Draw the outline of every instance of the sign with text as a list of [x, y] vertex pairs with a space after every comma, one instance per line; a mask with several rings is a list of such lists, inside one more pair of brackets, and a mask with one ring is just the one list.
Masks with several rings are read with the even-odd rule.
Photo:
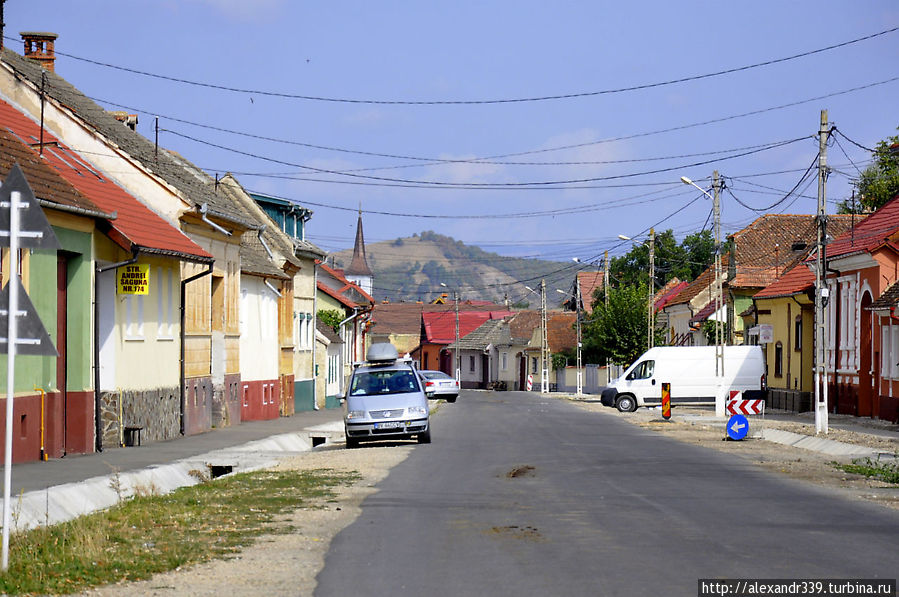
[[150, 264], [132, 264], [117, 269], [117, 294], [145, 295], [149, 294], [149, 284]]

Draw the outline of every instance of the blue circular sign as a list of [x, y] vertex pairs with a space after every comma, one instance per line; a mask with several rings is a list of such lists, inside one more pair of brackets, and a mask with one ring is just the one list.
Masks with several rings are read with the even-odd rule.
[[748, 432], [749, 426], [747, 418], [743, 415], [739, 414], [735, 414], [729, 418], [726, 426], [728, 437], [733, 440], [741, 440], [745, 438]]

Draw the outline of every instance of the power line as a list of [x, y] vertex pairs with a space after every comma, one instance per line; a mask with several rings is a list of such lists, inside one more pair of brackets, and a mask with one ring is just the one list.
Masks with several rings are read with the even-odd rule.
[[426, 162], [430, 165], [465, 163], [482, 163], [486, 161], [574, 149], [628, 140], [705, 126], [779, 110], [819, 101], [899, 81], [899, 76], [883, 80], [810, 98], [723, 117], [656, 130], [608, 138], [582, 143], [465, 159], [450, 160], [437, 158], [375, 152], [334, 147], [256, 134], [192, 121], [95, 97], [85, 96], [93, 101], [133, 112], [143, 113], [188, 125], [264, 141], [322, 150], [368, 156], [410, 160]]
[[706, 165], [758, 153], [807, 139], [807, 136], [758, 149], [749, 150], [720, 158], [640, 172], [606, 176], [548, 181], [540, 181], [493, 183], [455, 183], [444, 181], [431, 181], [373, 176], [320, 168], [265, 156], [211, 142], [169, 129], [159, 129], [173, 135], [205, 145], [256, 159], [295, 167], [321, 174], [328, 174], [381, 182], [417, 185], [436, 188], [492, 189], [503, 188], [550, 187], [557, 188], [566, 185], [624, 179], [650, 175]]
[[149, 77], [183, 84], [236, 93], [320, 102], [358, 104], [391, 105], [478, 105], [538, 102], [600, 96], [644, 90], [717, 77], [782, 63], [834, 50], [896, 32], [899, 26], [883, 31], [828, 46], [783, 57], [699, 75], [693, 75], [670, 80], [602, 90], [519, 98], [476, 100], [382, 100], [327, 97], [233, 87], [219, 84], [207, 83], [120, 66], [57, 51], [56, 54], [95, 65]]

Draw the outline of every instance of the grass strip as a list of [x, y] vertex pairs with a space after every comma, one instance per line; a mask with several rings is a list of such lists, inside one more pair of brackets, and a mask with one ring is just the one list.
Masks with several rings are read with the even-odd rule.
[[9, 569], [0, 576], [0, 593], [9, 595], [32, 594], [63, 594], [81, 591], [89, 587], [123, 581], [134, 581], [148, 578], [155, 574], [214, 559], [228, 558], [264, 534], [285, 534], [293, 529], [278, 518], [302, 507], [319, 507], [334, 496], [333, 487], [350, 484], [359, 478], [358, 474], [323, 469], [311, 471], [259, 471], [230, 475], [177, 490], [165, 495], [143, 495], [125, 500], [113, 508], [49, 527], [42, 527], [14, 534], [10, 538]]
[[893, 484], [899, 484], [899, 454], [891, 460], [875, 460], [869, 457], [862, 459], [855, 459], [849, 464], [833, 463], [836, 468], [845, 472], [862, 475], [868, 478], [872, 478]]

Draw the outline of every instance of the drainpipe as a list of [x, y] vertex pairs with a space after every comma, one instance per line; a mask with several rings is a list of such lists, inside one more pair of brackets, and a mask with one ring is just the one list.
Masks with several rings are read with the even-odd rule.
[[210, 220], [207, 215], [208, 211], [208, 203], [203, 203], [198, 206], [198, 210], [201, 216], [202, 221], [203, 221], [219, 232], [227, 236], [232, 236], [232, 233], [221, 226]]
[[180, 434], [185, 436], [185, 410], [186, 406], [185, 385], [185, 307], [186, 285], [191, 282], [203, 277], [211, 274], [213, 270], [213, 264], [209, 262], [208, 269], [192, 276], [181, 281], [180, 286], [180, 359], [179, 363], [180, 375]]
[[[353, 315], [340, 322], [338, 325], [338, 330], [344, 330], [346, 324], [357, 318], [362, 312], [357, 312], [359, 307], [353, 307]], [[356, 342], [354, 337], [353, 346], [352, 348], [353, 352], [354, 357], [355, 355], [355, 346]], [[346, 345], [346, 335], [345, 330], [342, 336]]]
[[317, 343], [316, 339], [317, 329], [317, 284], [319, 264], [318, 260], [313, 258], [313, 305], [312, 362], [312, 376], [313, 384], [312, 388], [313, 402], [313, 410], [319, 410], [317, 402], [317, 379], [316, 370], [317, 360], [316, 356], [317, 352]]
[[94, 286], [94, 328], [93, 332], [94, 338], [94, 392], [95, 414], [95, 449], [98, 453], [103, 451], [102, 428], [102, 415], [100, 395], [100, 374], [99, 319], [99, 307], [98, 303], [99, 285], [99, 274], [135, 263], [138, 258], [138, 248], [132, 248], [132, 258], [128, 260], [103, 266], [95, 265]]

